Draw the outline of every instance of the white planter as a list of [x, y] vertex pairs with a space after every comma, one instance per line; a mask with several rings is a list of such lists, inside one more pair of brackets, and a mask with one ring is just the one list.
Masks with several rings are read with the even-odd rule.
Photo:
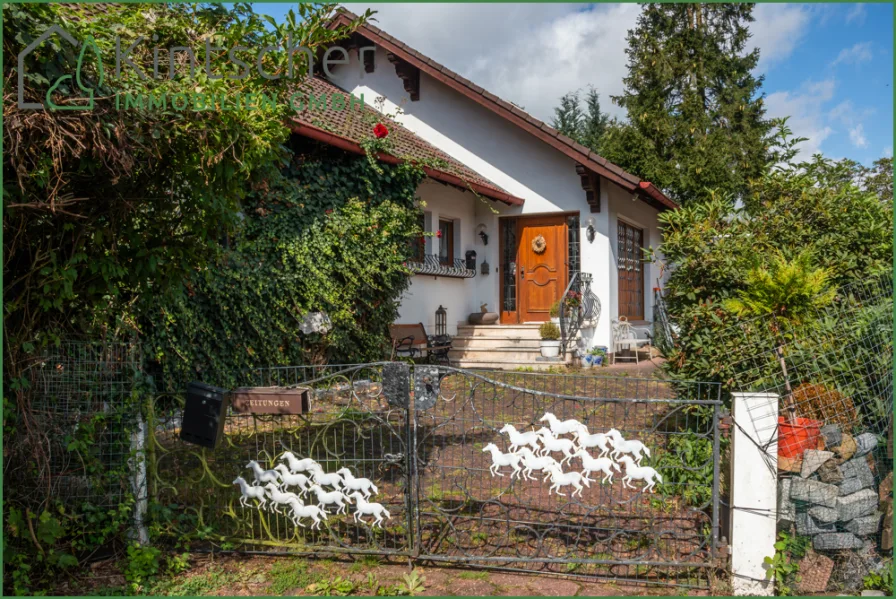
[[560, 318], [558, 317], [551, 317], [550, 320], [553, 324], [557, 324], [559, 327], [560, 322]]
[[554, 358], [559, 356], [560, 350], [560, 340], [540, 340], [540, 349], [542, 357], [549, 358]]
[[581, 356], [580, 359], [582, 368], [590, 368], [592, 367], [592, 363], [590, 359], [590, 356]]

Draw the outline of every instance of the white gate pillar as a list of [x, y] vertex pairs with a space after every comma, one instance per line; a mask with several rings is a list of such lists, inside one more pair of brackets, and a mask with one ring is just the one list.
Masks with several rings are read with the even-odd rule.
[[732, 416], [734, 421], [731, 460], [730, 516], [731, 520], [731, 577], [733, 594], [738, 596], [751, 595], [774, 595], [774, 582], [766, 578], [765, 557], [774, 555], [775, 550], [777, 514], [777, 432], [779, 395], [771, 393], [733, 393]]

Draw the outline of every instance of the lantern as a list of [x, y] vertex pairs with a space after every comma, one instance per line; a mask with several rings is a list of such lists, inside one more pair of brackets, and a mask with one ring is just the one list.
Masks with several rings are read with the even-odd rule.
[[436, 335], [447, 335], [447, 311], [441, 304], [435, 313], [436, 317]]

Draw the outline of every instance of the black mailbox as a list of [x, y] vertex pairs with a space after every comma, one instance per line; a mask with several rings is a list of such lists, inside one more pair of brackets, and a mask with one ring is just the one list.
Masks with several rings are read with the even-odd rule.
[[227, 404], [227, 390], [196, 382], [192, 382], [188, 385], [182, 421], [180, 439], [187, 442], [214, 449], [223, 435]]
[[465, 255], [466, 269], [476, 271], [476, 259], [477, 253], [473, 250], [468, 250]]

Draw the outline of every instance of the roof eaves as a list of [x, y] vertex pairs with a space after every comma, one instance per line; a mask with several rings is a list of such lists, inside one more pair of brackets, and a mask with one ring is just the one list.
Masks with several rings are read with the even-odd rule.
[[[634, 175], [559, 132], [548, 124], [533, 117], [529, 114], [470, 81], [448, 68], [433, 61], [402, 42], [371, 25], [365, 24], [358, 29], [366, 29], [439, 74], [454, 81], [476, 95], [480, 95], [502, 110], [522, 121], [525, 125], [533, 127], [567, 147], [578, 155], [570, 157], [583, 163], [603, 176], [631, 191], [641, 191], [661, 204], [671, 209], [678, 208], [677, 204], [649, 182], [644, 182]], [[358, 19], [357, 15], [340, 7], [338, 11], [340, 17], [351, 20]]]
[[[453, 173], [435, 167], [423, 166], [424, 170], [429, 177], [457, 187], [470, 189], [479, 194], [510, 205], [524, 205], [524, 199], [513, 195], [505, 191], [474, 181], [467, 180]], [[291, 117], [291, 130], [295, 133], [356, 154], [364, 154], [365, 150], [354, 140], [303, 121], [295, 117]], [[377, 155], [378, 160], [392, 164], [396, 164], [407, 161], [413, 161], [413, 158], [404, 158], [380, 151]]]

